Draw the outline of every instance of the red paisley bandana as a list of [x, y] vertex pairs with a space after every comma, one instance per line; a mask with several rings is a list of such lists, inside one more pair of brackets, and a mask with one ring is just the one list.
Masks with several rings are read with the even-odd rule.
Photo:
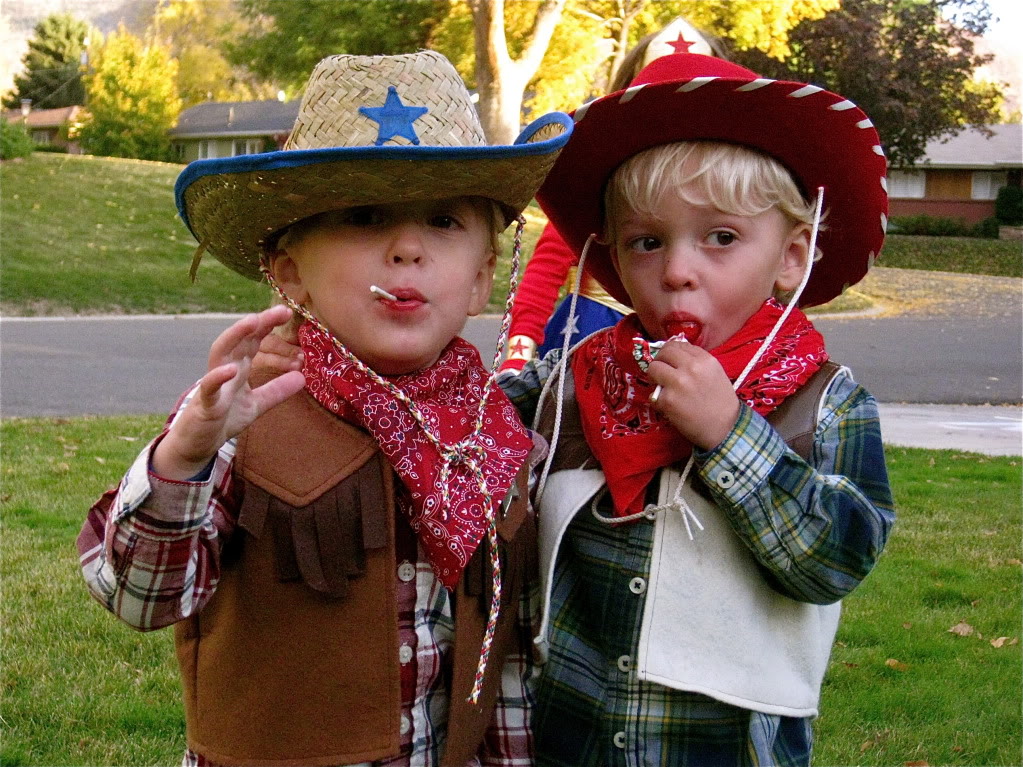
[[[644, 491], [658, 469], [688, 457], [692, 446], [647, 402], [654, 388], [636, 359], [633, 338], [645, 335], [635, 314], [624, 317], [618, 324], [594, 335], [574, 353], [572, 368], [585, 438], [605, 473], [617, 517], [642, 511]], [[805, 383], [827, 359], [823, 337], [799, 309], [794, 308], [771, 344], [737, 391], [737, 397], [764, 416]], [[772, 297], [756, 312], [734, 336], [712, 351], [732, 382], [742, 373], [785, 309]]]
[[[480, 489], [477, 470], [481, 472], [496, 509], [511, 486], [533, 443], [512, 404], [497, 386], [489, 392], [478, 438], [448, 463], [448, 504], [443, 503], [444, 458], [406, 405], [349, 360], [339, 354], [330, 337], [307, 321], [299, 329], [300, 345], [305, 355], [306, 390], [327, 410], [373, 434], [407, 491], [398, 496], [438, 578], [449, 590], [455, 587], [463, 570], [487, 530], [484, 496]], [[474, 431], [489, 371], [484, 368], [476, 348], [456, 336], [433, 366], [420, 372], [386, 379], [419, 408], [435, 435], [446, 445], [455, 445]]]

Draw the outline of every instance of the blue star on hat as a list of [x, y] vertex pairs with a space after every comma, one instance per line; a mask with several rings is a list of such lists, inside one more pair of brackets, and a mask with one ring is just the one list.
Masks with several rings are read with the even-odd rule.
[[416, 145], [420, 143], [419, 139], [412, 125], [414, 121], [430, 110], [426, 107], [404, 106], [394, 86], [389, 86], [384, 107], [359, 107], [359, 112], [379, 124], [379, 132], [375, 145], [379, 146], [396, 136], [401, 136], [409, 140]]

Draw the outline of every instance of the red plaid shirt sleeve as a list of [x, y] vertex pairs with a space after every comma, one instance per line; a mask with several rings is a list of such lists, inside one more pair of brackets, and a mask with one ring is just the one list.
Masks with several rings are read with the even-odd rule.
[[153, 630], [169, 625], [198, 612], [213, 594], [220, 576], [220, 555], [223, 541], [233, 533], [239, 501], [232, 478], [234, 441], [226, 443], [217, 454], [207, 481], [181, 482], [163, 479], [149, 470], [150, 455], [188, 399], [187, 394], [168, 420], [165, 430], [141, 452], [116, 488], [105, 493], [90, 510], [77, 542], [84, 577], [92, 595], [116, 616], [138, 630]]

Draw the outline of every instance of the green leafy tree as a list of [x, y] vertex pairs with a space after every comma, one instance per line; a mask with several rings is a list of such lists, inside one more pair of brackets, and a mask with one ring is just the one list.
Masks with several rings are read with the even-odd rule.
[[232, 0], [162, 0], [153, 17], [151, 31], [153, 38], [163, 43], [178, 62], [177, 87], [185, 107], [205, 101], [240, 101], [273, 98], [278, 90], [275, 86], [228, 60], [225, 48], [248, 31], [249, 23], [245, 20]]
[[288, 0], [239, 0], [238, 6], [249, 27], [235, 42], [226, 46], [230, 61], [244, 66], [259, 77], [278, 82], [293, 95], [303, 87], [316, 63], [325, 56], [344, 53], [361, 55], [405, 53], [427, 48], [433, 30], [446, 15], [449, 7], [447, 0], [339, 0], [304, 2]]
[[[726, 3], [708, 3], [704, 0], [551, 0], [505, 3], [501, 0], [462, 0], [452, 3], [452, 12], [439, 28], [431, 42], [456, 62], [462, 75], [479, 90], [480, 115], [491, 141], [509, 140], [515, 137], [523, 111], [539, 113], [553, 109], [572, 109], [588, 97], [603, 93], [625, 54], [640, 38], [663, 27], [676, 16], [682, 16], [706, 31], [727, 39], [735, 48], [754, 47], [775, 56], [788, 53], [788, 30], [805, 18], [818, 18], [839, 5], [837, 0], [791, 0], [785, 3], [756, 0], [730, 0]], [[467, 32], [474, 32], [472, 67], [466, 66]], [[537, 65], [536, 52], [543, 56]]]
[[813, 82], [848, 97], [865, 111], [876, 126], [891, 165], [908, 167], [923, 157], [927, 141], [953, 135], [970, 124], [983, 130], [985, 125], [997, 122], [1002, 99], [999, 85], [973, 81], [974, 71], [992, 58], [976, 53], [973, 40], [985, 30], [990, 17], [985, 0], [843, 0], [841, 7], [818, 20], [803, 22], [789, 33], [793, 54], [781, 62], [756, 51], [738, 52], [735, 60], [768, 77]]
[[181, 102], [176, 90], [177, 64], [164, 47], [154, 42], [147, 44], [122, 27], [108, 37], [98, 54], [94, 69], [87, 77], [87, 87], [89, 114], [82, 124], [78, 136], [85, 151], [99, 155], [156, 160], [169, 159], [170, 144], [168, 132], [174, 125], [181, 108]]
[[736, 47], [757, 47], [776, 56], [787, 52], [787, 31], [802, 19], [819, 17], [838, 4], [838, 0], [788, 0], [779, 3], [760, 0], [730, 0], [726, 3], [710, 3], [702, 0], [544, 0], [505, 2], [501, 0], [341, 0], [302, 2], [287, 0], [239, 0], [239, 6], [250, 27], [229, 49], [231, 60], [247, 67], [261, 77], [281, 83], [294, 92], [301, 88], [318, 59], [334, 53], [391, 54], [430, 48], [444, 52], [479, 96], [478, 109], [490, 141], [513, 141], [524, 118], [553, 109], [572, 109], [603, 86], [625, 50], [646, 34], [656, 30], [679, 14], [713, 33], [729, 38]]
[[14, 88], [3, 101], [4, 107], [17, 108], [22, 99], [31, 99], [33, 108], [56, 108], [83, 104], [85, 97], [82, 60], [86, 40], [90, 35], [98, 36], [87, 23], [65, 13], [49, 15], [35, 26], [33, 36], [28, 43], [28, 50], [23, 58], [24, 71], [14, 77]]

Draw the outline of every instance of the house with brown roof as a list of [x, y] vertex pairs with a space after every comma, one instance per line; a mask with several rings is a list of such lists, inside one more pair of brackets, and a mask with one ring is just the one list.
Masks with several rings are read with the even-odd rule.
[[889, 217], [920, 215], [964, 220], [974, 224], [994, 215], [996, 195], [1001, 187], [1009, 185], [1020, 186], [1023, 173], [1023, 125], [1017, 123], [986, 126], [993, 132], [991, 136], [971, 127], [949, 139], [932, 141], [927, 144], [924, 158], [912, 168], [891, 168], [888, 173]]
[[177, 124], [169, 133], [178, 158], [186, 163], [194, 160], [236, 156], [278, 150], [283, 146], [298, 114], [300, 101], [281, 102], [274, 100], [243, 102], [205, 102], [184, 110], [179, 117]]
[[27, 104], [24, 109], [4, 110], [3, 117], [8, 124], [24, 125], [36, 146], [50, 147], [62, 149], [71, 154], [81, 154], [81, 149], [77, 142], [68, 140], [68, 128], [83, 118], [86, 112], [82, 106], [72, 106], [48, 109], [33, 109]]

